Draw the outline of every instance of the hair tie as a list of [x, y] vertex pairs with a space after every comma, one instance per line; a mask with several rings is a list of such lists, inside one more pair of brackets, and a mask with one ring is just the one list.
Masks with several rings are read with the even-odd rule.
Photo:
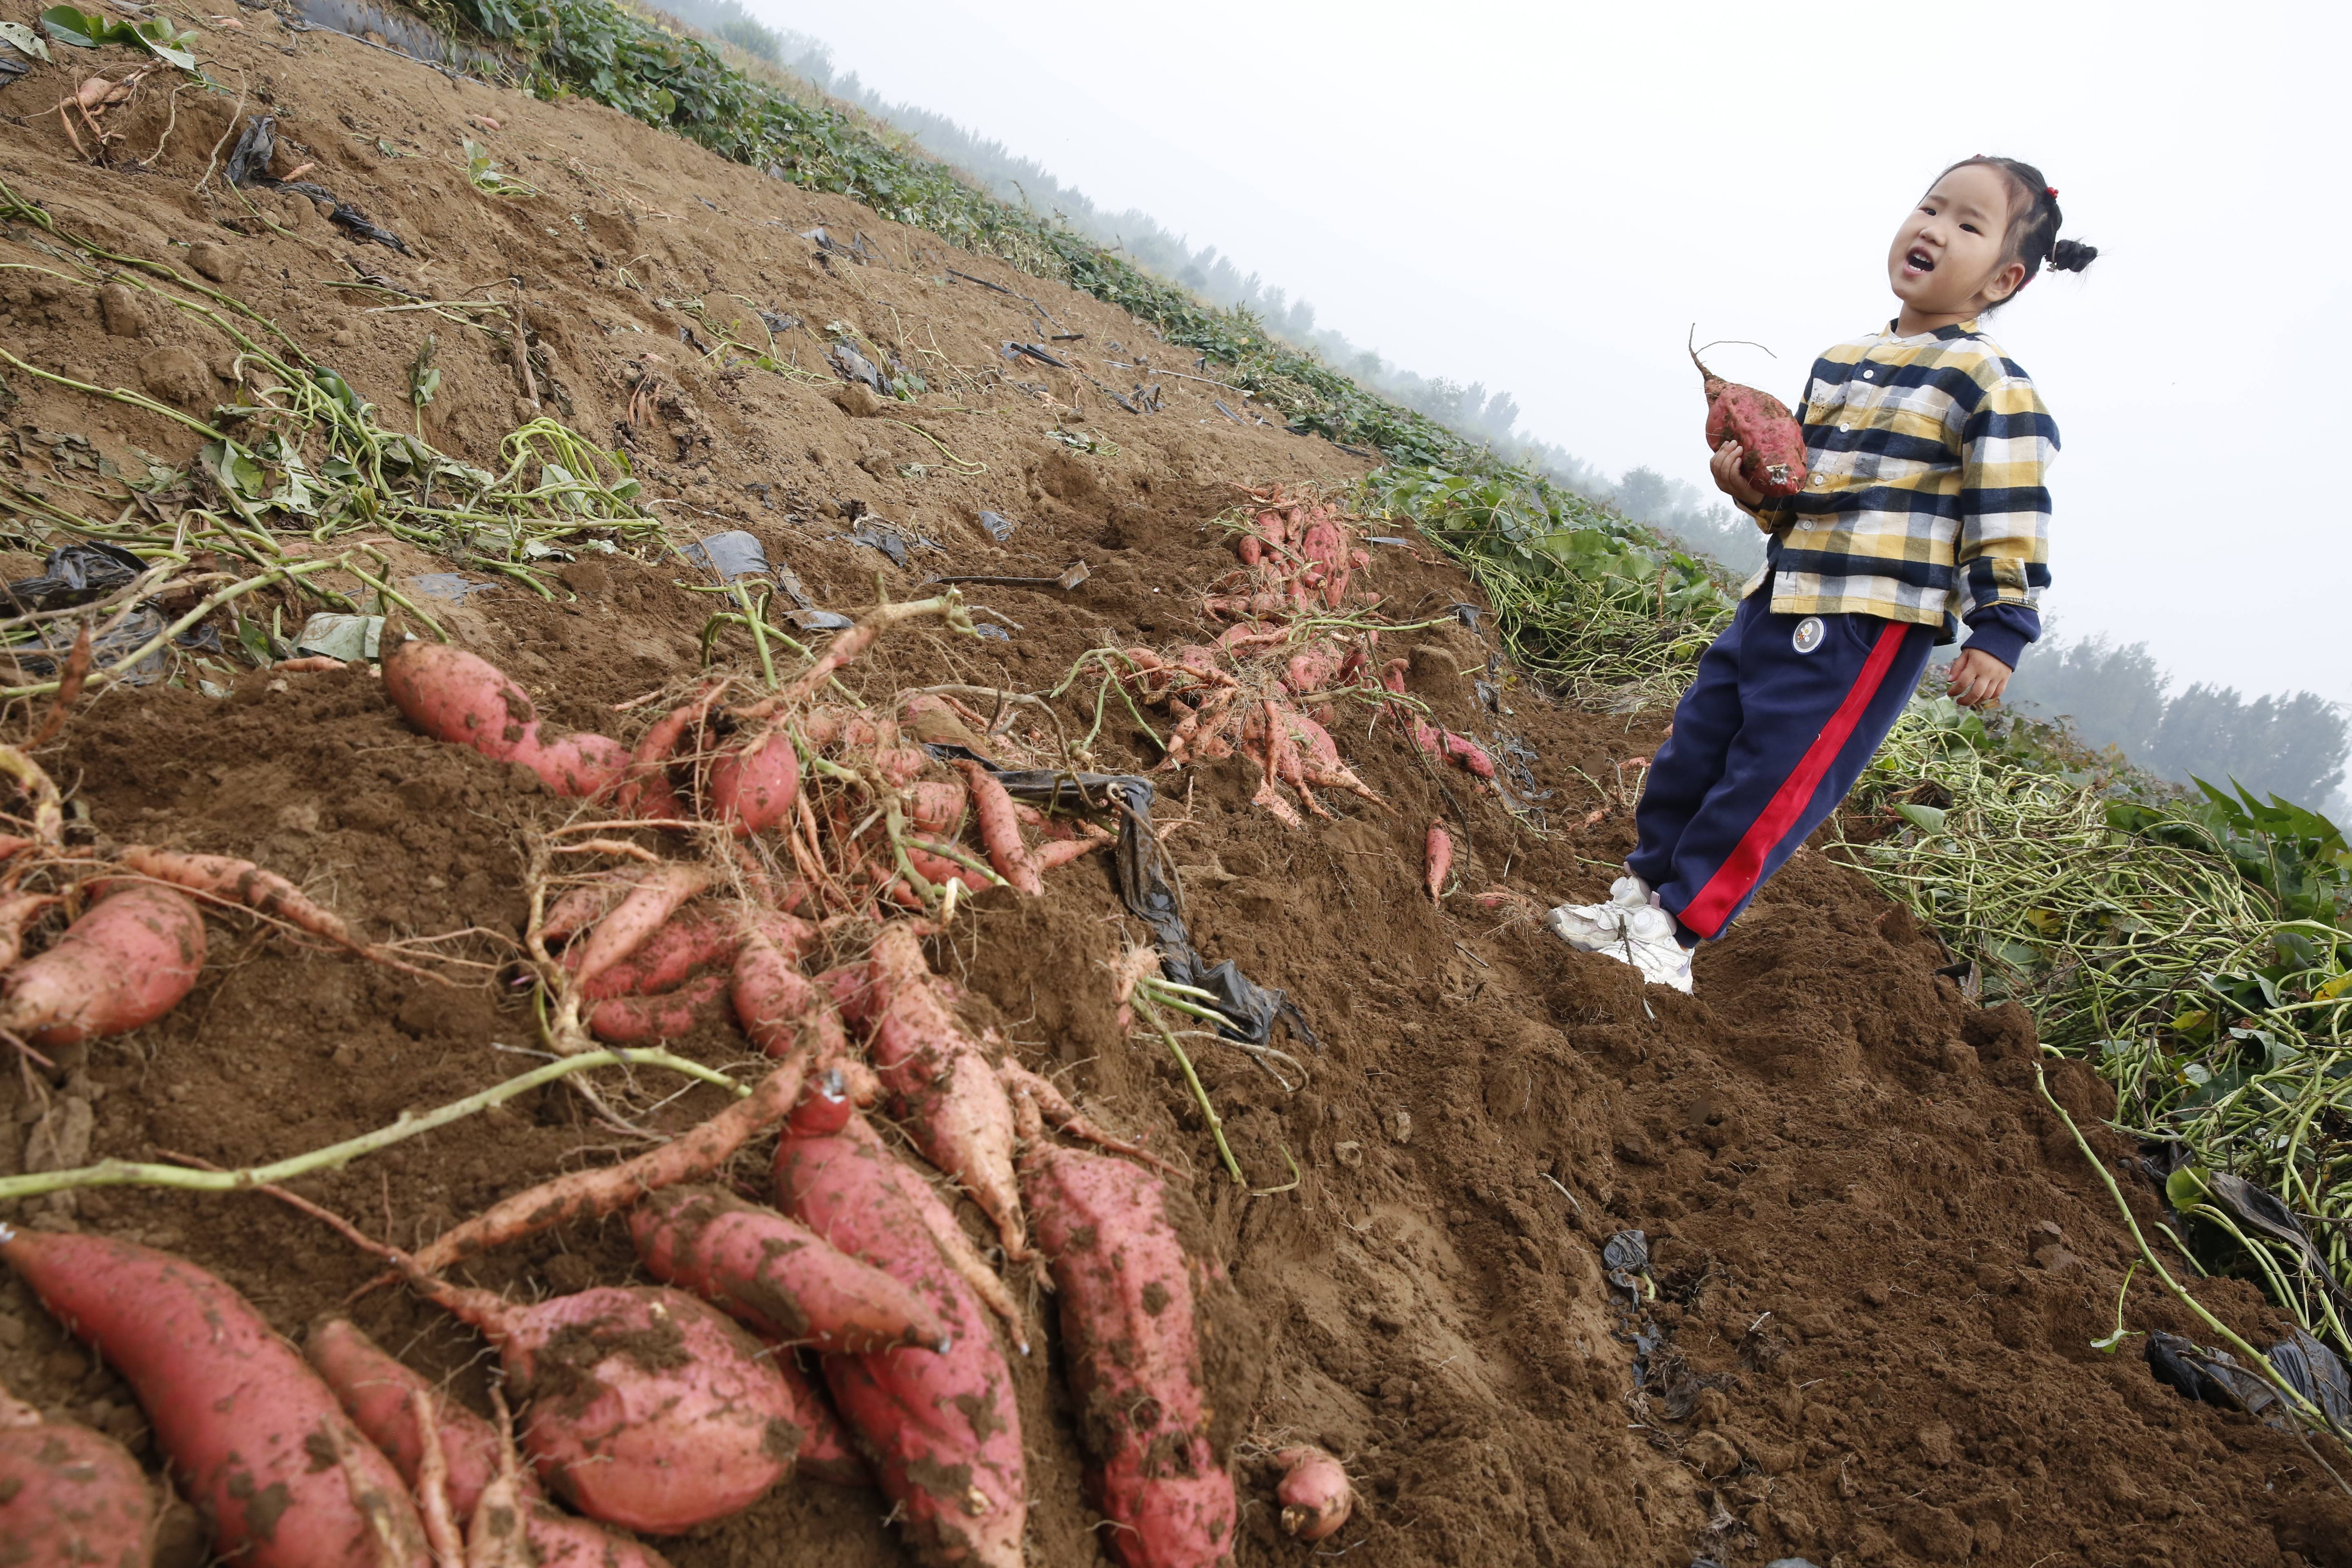
[[2053, 186], [2045, 186], [2045, 197], [2054, 201], [2059, 195], [2059, 190]]

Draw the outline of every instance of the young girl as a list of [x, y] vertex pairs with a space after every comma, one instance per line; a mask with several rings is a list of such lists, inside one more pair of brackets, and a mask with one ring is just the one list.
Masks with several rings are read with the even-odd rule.
[[1739, 475], [1742, 448], [1727, 441], [1712, 460], [1714, 480], [1771, 536], [1764, 567], [1748, 585], [1733, 622], [1706, 652], [1651, 767], [1636, 816], [1637, 846], [1608, 903], [1555, 908], [1548, 921], [1570, 944], [1633, 963], [1649, 981], [1692, 990], [1690, 949], [1718, 934], [1843, 799], [1917, 687], [1933, 645], [1951, 642], [1962, 619], [1971, 637], [1951, 668], [1950, 695], [1969, 708], [1998, 701], [2025, 645], [2041, 635], [2037, 604], [2048, 583], [2046, 468], [2058, 448], [2058, 432], [2029, 378], [1978, 325], [2046, 267], [2078, 272], [2098, 254], [2092, 246], [2059, 238], [2058, 195], [2037, 169], [2013, 159], [1975, 156], [1949, 167], [1896, 230], [1886, 264], [1901, 312], [1885, 329], [1829, 348], [1814, 363], [1802, 411], [1811, 473], [1801, 494], [1767, 500]]

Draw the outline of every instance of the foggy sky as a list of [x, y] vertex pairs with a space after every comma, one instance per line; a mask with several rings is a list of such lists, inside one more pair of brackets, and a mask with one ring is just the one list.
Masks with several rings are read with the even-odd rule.
[[838, 68], [1034, 158], [1109, 212], [1133, 207], [1314, 303], [1320, 321], [1406, 368], [1514, 393], [1521, 426], [1615, 474], [1640, 463], [1707, 488], [1700, 394], [1683, 336], [1753, 338], [1773, 349], [1718, 348], [1713, 368], [1795, 401], [1812, 354], [1894, 314], [1883, 262], [1895, 226], [1946, 163], [1982, 151], [2036, 162], [2060, 191], [2068, 234], [2103, 247], [2088, 274], [2042, 277], [1990, 328], [2038, 383], [2062, 429], [2049, 613], [2065, 634], [2145, 641], [2177, 678], [2352, 699], [2341, 598], [2352, 578], [2343, 394], [2334, 386], [2335, 332], [2351, 300], [2339, 68], [2352, 43], [2341, 5], [1777, 8], [1697, 3], [1595, 8], [1474, 0], [1445, 6], [1294, 0], [1077, 7], [1021, 0], [901, 0], [884, 7], [750, 0], [762, 18], [829, 42]]

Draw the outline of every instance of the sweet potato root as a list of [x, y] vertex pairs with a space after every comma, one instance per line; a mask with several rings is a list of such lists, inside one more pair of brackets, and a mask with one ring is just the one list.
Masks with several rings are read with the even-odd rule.
[[1159, 1177], [1125, 1161], [1057, 1148], [1046, 1142], [1035, 1105], [1024, 1094], [1020, 1108], [1028, 1147], [1022, 1164], [1023, 1184], [1055, 1282], [1081, 1436], [1093, 1458], [1087, 1479], [1098, 1508], [1114, 1525], [1109, 1548], [1129, 1568], [1211, 1568], [1232, 1549], [1237, 1506], [1233, 1482], [1209, 1444], [1210, 1405], [1202, 1368], [1193, 1271], [1167, 1213], [1167, 1191]]
[[918, 1295], [884, 1271], [840, 1251], [798, 1222], [712, 1187], [688, 1186], [648, 1195], [630, 1215], [630, 1229], [641, 1259], [653, 1277], [702, 1297], [767, 1339], [807, 1344], [821, 1352], [859, 1353], [902, 1345], [922, 1346], [942, 1352], [950, 1348], [948, 1331]]
[[1306, 1542], [1320, 1542], [1344, 1526], [1352, 1510], [1353, 1494], [1349, 1480], [1339, 1460], [1318, 1447], [1302, 1446], [1280, 1450], [1275, 1459], [1286, 1471], [1277, 1489], [1276, 1498], [1281, 1506], [1280, 1522], [1285, 1532]]
[[205, 962], [205, 943], [202, 917], [194, 902], [177, 891], [144, 884], [126, 886], [100, 900], [42, 953], [19, 964], [5, 976], [5, 997], [0, 999], [0, 1028], [41, 1047], [68, 1045], [135, 1029], [164, 1015], [191, 991]]
[[1443, 820], [1433, 820], [1425, 837], [1425, 885], [1433, 904], [1442, 902], [1442, 892], [1452, 865], [1454, 850], [1452, 837]]
[[243, 1298], [223, 1281], [169, 1254], [95, 1236], [14, 1229], [0, 1224], [0, 1255], [72, 1331], [96, 1347], [133, 1388], [183, 1487], [208, 1518], [217, 1552], [248, 1568], [378, 1568], [387, 1548], [425, 1561], [422, 1527], [398, 1470], [348, 1420], [330, 1389]]
[[892, 922], [878, 932], [867, 959], [872, 980], [860, 1021], [871, 1026], [871, 1054], [883, 1085], [909, 1122], [918, 1145], [933, 1163], [960, 1181], [995, 1223], [1010, 1258], [1026, 1257], [1027, 1246], [1013, 1165], [1013, 1130], [1011, 1108], [991, 1064], [953, 1013], [926, 962], [919, 937], [908, 922]]
[[893, 1275], [928, 1301], [955, 1341], [947, 1354], [908, 1348], [824, 1359], [824, 1373], [842, 1415], [865, 1443], [882, 1489], [899, 1508], [908, 1539], [920, 1562], [984, 1568], [1021, 1568], [1026, 1513], [1025, 1469], [1019, 1414], [1009, 1367], [983, 1320], [980, 1301], [946, 1259], [901, 1184], [900, 1165], [858, 1117], [832, 1133], [788, 1131], [780, 1144], [775, 1169], [780, 1197], [799, 1218], [838, 1247]]
[[88, 1564], [94, 1568], [145, 1568], [152, 1556], [158, 1510], [144, 1472], [120, 1442], [73, 1422], [44, 1421], [38, 1411], [0, 1390], [0, 1563], [47, 1565]]
[[835, 1486], [873, 1488], [875, 1477], [850, 1434], [824, 1393], [796, 1364], [788, 1347], [777, 1346], [775, 1364], [793, 1404], [793, 1419], [803, 1430], [802, 1445], [795, 1465], [795, 1474]]
[[228, 857], [169, 851], [135, 844], [122, 848], [115, 857], [120, 863], [139, 875], [236, 903], [339, 945], [364, 952], [367, 945], [353, 936], [342, 918], [309, 899], [290, 881], [251, 862]]
[[805, 1054], [787, 1058], [747, 1097], [735, 1101], [698, 1126], [667, 1143], [619, 1164], [569, 1173], [504, 1199], [479, 1215], [444, 1233], [415, 1256], [418, 1268], [436, 1274], [462, 1258], [571, 1221], [621, 1212], [650, 1191], [709, 1177], [761, 1130], [785, 1118], [797, 1100], [809, 1066]]

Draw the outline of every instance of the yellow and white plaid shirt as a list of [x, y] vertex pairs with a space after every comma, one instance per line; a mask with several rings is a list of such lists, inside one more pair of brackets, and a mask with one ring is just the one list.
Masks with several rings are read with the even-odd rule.
[[1743, 597], [1769, 585], [1773, 612], [1804, 615], [1855, 612], [1940, 627], [1944, 642], [1953, 639], [1956, 620], [1998, 604], [2034, 610], [2051, 579], [2046, 560], [2050, 500], [2043, 475], [2060, 447], [2057, 428], [2027, 375], [1972, 321], [1905, 338], [1888, 329], [1832, 346], [1814, 364], [1801, 416], [1809, 447], [1809, 481], [1798, 496], [1769, 499], [1751, 513], [1771, 538], [1766, 564], [1743, 590]]

